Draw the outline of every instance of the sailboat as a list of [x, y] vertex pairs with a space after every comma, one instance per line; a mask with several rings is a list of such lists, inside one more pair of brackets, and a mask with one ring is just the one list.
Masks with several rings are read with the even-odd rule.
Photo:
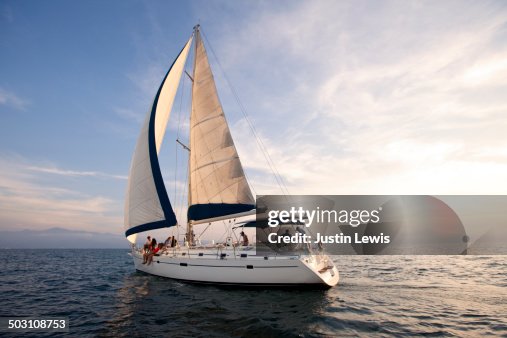
[[[125, 202], [124, 224], [126, 237], [132, 245], [131, 255], [136, 269], [150, 274], [189, 282], [253, 286], [311, 286], [332, 287], [338, 283], [339, 275], [337, 268], [329, 257], [320, 253], [310, 253], [302, 255], [256, 255], [255, 246], [235, 246], [230, 236], [225, 243], [201, 246], [195, 241], [194, 227], [200, 224], [212, 225], [224, 220], [234, 220], [246, 215], [255, 215], [255, 201], [248, 183], [221, 105], [201, 34], [201, 27], [197, 25], [165, 76], [156, 94], [152, 105], [145, 118], [132, 158]], [[136, 246], [137, 234], [156, 229], [178, 226], [178, 222], [163, 181], [158, 157], [182, 74], [187, 74], [192, 84], [189, 146], [181, 144], [188, 152], [188, 200], [187, 223], [184, 245], [167, 249], [153, 259], [152, 264], [143, 264], [143, 249]], [[185, 71], [185, 64], [193, 42], [194, 58], [192, 75]]]

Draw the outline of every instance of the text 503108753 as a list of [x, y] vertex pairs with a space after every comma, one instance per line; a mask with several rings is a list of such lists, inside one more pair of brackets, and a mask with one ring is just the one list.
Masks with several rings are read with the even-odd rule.
[[3, 332], [69, 332], [69, 321], [68, 317], [0, 317], [0, 331]]

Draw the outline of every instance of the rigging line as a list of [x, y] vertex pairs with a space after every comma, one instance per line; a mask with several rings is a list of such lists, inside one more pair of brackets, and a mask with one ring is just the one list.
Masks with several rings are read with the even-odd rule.
[[[175, 154], [175, 162], [174, 169], [175, 167], [174, 174], [174, 199], [177, 200], [177, 178], [178, 158], [178, 148], [176, 143], [175, 146], [174, 150]], [[180, 119], [182, 102], [183, 95], [183, 91], [184, 90], [180, 91], [180, 102], [178, 112], [178, 117], [177, 130], [179, 130], [179, 123]], [[183, 87], [185, 79], [184, 78], [181, 79], [182, 85]]]
[[226, 220], [222, 220], [223, 226], [224, 224], [225, 234], [228, 236], [226, 237], [230, 237], [229, 234], [230, 236], [230, 231], [225, 221]]
[[241, 102], [237, 93], [231, 82], [225, 72], [209, 40], [203, 31], [201, 30], [202, 34], [206, 40], [209, 47], [216, 60], [219, 67], [227, 82], [240, 109], [256, 140], [259, 147], [265, 158], [267, 163], [274, 175], [278, 185], [284, 195], [285, 194], [290, 195], [290, 194], [280, 174], [267, 150], [267, 148], [261, 138], [259, 137], [257, 132], [247, 113], [245, 108]]
[[181, 121], [182, 109], [183, 99], [185, 87], [185, 77], [183, 77], [182, 84], [181, 92], [182, 94], [180, 97], [180, 104], [178, 118], [177, 137], [178, 140], [179, 138], [181, 126]]
[[[181, 195], [180, 204], [180, 208], [179, 212], [180, 218], [184, 216], [183, 215], [184, 198], [187, 192], [188, 183], [187, 185], [188, 179], [188, 170], [186, 170], [185, 187], [183, 188], [183, 192]], [[187, 221], [188, 223], [188, 220]]]
[[263, 155], [274, 176], [277, 183], [283, 194], [289, 194], [287, 189], [269, 153], [261, 138], [259, 137], [257, 132], [247, 113], [245, 108], [242, 103], [239, 99], [237, 92], [223, 70], [222, 71], [225, 78], [232, 91], [236, 101], [239, 106], [242, 113], [254, 136], [257, 142], [257, 144]]
[[[180, 199], [179, 211], [179, 215], [180, 219], [183, 217], [184, 199], [188, 194], [188, 190], [189, 186], [188, 182], [189, 178], [189, 170], [188, 166], [189, 164], [187, 159], [186, 163], [185, 178], [183, 190]], [[186, 121], [186, 117], [182, 118], [184, 123]], [[190, 99], [191, 102], [192, 96], [190, 94], [189, 101]], [[188, 156], [191, 157], [190, 152], [188, 152]], [[190, 101], [190, 107], [191, 109], [191, 103]], [[190, 116], [189, 119], [190, 121]], [[190, 134], [189, 137], [190, 139]]]
[[[184, 93], [185, 83], [185, 79], [183, 76], [182, 81], [182, 85], [180, 98], [180, 102], [178, 114], [177, 135], [177, 139], [179, 139], [180, 127], [181, 123], [182, 107]], [[178, 171], [178, 146], [179, 145], [175, 144], [175, 158], [174, 189], [174, 194], [175, 202], [177, 199], [177, 181], [178, 175], [177, 177]]]
[[198, 240], [202, 239], [201, 238], [209, 227], [210, 227], [212, 223], [211, 221], [201, 233], [198, 237], [197, 235]]

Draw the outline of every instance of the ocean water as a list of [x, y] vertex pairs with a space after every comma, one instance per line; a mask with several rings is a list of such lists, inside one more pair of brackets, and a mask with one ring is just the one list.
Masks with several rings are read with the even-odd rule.
[[[0, 316], [67, 316], [71, 319], [69, 336], [130, 337], [171, 337], [175, 336], [258, 337], [387, 336], [507, 336], [507, 256], [334, 256], [342, 276], [339, 285], [329, 290], [233, 289], [222, 287], [193, 285], [136, 272], [127, 250], [0, 250]], [[58, 336], [66, 334], [37, 334], [33, 336]]]

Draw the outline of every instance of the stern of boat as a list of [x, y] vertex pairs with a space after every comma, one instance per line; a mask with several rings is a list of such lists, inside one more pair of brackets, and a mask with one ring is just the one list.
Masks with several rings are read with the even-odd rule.
[[330, 257], [326, 255], [307, 255], [305, 256], [301, 256], [300, 260], [308, 269], [312, 270], [315, 274], [322, 282], [324, 284], [330, 287], [337, 285], [339, 278], [339, 273], [334, 263]]

